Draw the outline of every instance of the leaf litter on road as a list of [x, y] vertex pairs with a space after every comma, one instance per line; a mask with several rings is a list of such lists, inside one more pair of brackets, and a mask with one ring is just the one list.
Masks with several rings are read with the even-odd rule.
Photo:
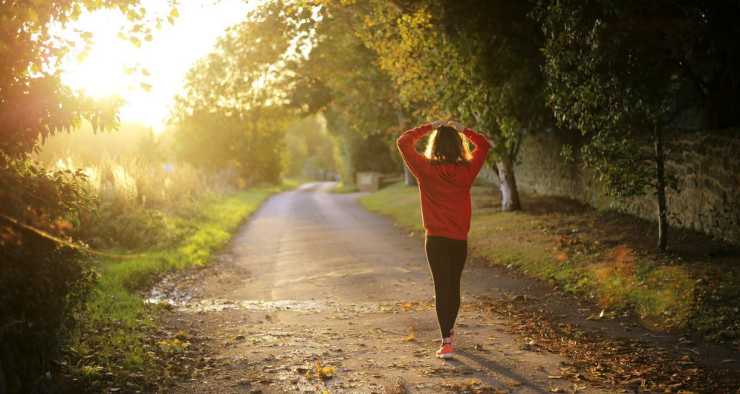
[[482, 310], [499, 315], [511, 320], [509, 331], [523, 338], [522, 348], [527, 350], [540, 349], [565, 356], [570, 362], [562, 366], [559, 375], [550, 375], [569, 379], [577, 384], [572, 389], [583, 390], [582, 382], [604, 387], [620, 387], [650, 392], [702, 392], [731, 393], [735, 391], [740, 383], [740, 377], [728, 371], [704, 368], [692, 357], [688, 355], [677, 357], [667, 350], [654, 343], [625, 338], [613, 339], [597, 332], [588, 332], [571, 323], [554, 323], [537, 308], [529, 308], [517, 299], [502, 300], [487, 298], [482, 299], [477, 306]]

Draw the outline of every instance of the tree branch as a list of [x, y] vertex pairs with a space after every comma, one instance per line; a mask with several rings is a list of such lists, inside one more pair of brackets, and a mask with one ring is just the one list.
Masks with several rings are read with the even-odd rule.
[[64, 246], [81, 252], [99, 256], [108, 257], [116, 259], [130, 259], [143, 256], [140, 254], [136, 254], [124, 255], [107, 253], [94, 250], [83, 244], [78, 243], [62, 239], [36, 227], [23, 223], [13, 218], [0, 213], [0, 218], [9, 223], [21, 229], [31, 233], [37, 236], [55, 243], [60, 246]]

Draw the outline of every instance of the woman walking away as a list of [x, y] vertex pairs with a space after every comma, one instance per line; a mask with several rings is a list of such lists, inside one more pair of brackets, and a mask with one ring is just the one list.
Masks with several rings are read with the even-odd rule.
[[[436, 121], [404, 132], [397, 140], [397, 145], [406, 164], [418, 181], [421, 203], [423, 225], [426, 231], [425, 250], [434, 281], [436, 310], [442, 337], [442, 345], [435, 355], [440, 358], [451, 358], [453, 354], [453, 329], [460, 305], [460, 280], [467, 254], [467, 240], [471, 217], [471, 202], [470, 189], [485, 160], [491, 146], [485, 137], [453, 121]], [[432, 131], [425, 154], [418, 153], [415, 146], [420, 139]], [[463, 136], [468, 138], [475, 147], [471, 155], [463, 141]]]

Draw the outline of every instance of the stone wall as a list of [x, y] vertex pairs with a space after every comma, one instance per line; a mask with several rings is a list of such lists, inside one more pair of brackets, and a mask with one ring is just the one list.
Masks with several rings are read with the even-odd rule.
[[[668, 193], [669, 217], [670, 224], [703, 232], [740, 245], [740, 130], [729, 130], [719, 132], [684, 134], [668, 138], [671, 145], [666, 170], [679, 179], [679, 191]], [[598, 208], [612, 208], [650, 220], [656, 221], [656, 200], [651, 196], [630, 199], [626, 201], [617, 201], [606, 196], [603, 189], [588, 170], [579, 162], [567, 163], [560, 156], [561, 147], [566, 143], [574, 143], [573, 139], [555, 131], [528, 135], [524, 140], [516, 168], [516, 175], [519, 188], [525, 192], [546, 195], [562, 196], [577, 199]], [[493, 172], [484, 174], [487, 178], [495, 178]]]

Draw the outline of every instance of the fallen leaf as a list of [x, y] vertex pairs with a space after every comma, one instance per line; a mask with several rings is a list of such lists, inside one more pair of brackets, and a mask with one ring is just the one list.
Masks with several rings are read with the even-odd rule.
[[409, 333], [404, 339], [404, 341], [409, 342], [415, 341], [416, 339], [416, 328], [413, 326], [412, 325], [409, 329]]
[[335, 372], [335, 368], [330, 366], [322, 366], [320, 360], [316, 360], [316, 374], [320, 380], [327, 380], [333, 378]]

